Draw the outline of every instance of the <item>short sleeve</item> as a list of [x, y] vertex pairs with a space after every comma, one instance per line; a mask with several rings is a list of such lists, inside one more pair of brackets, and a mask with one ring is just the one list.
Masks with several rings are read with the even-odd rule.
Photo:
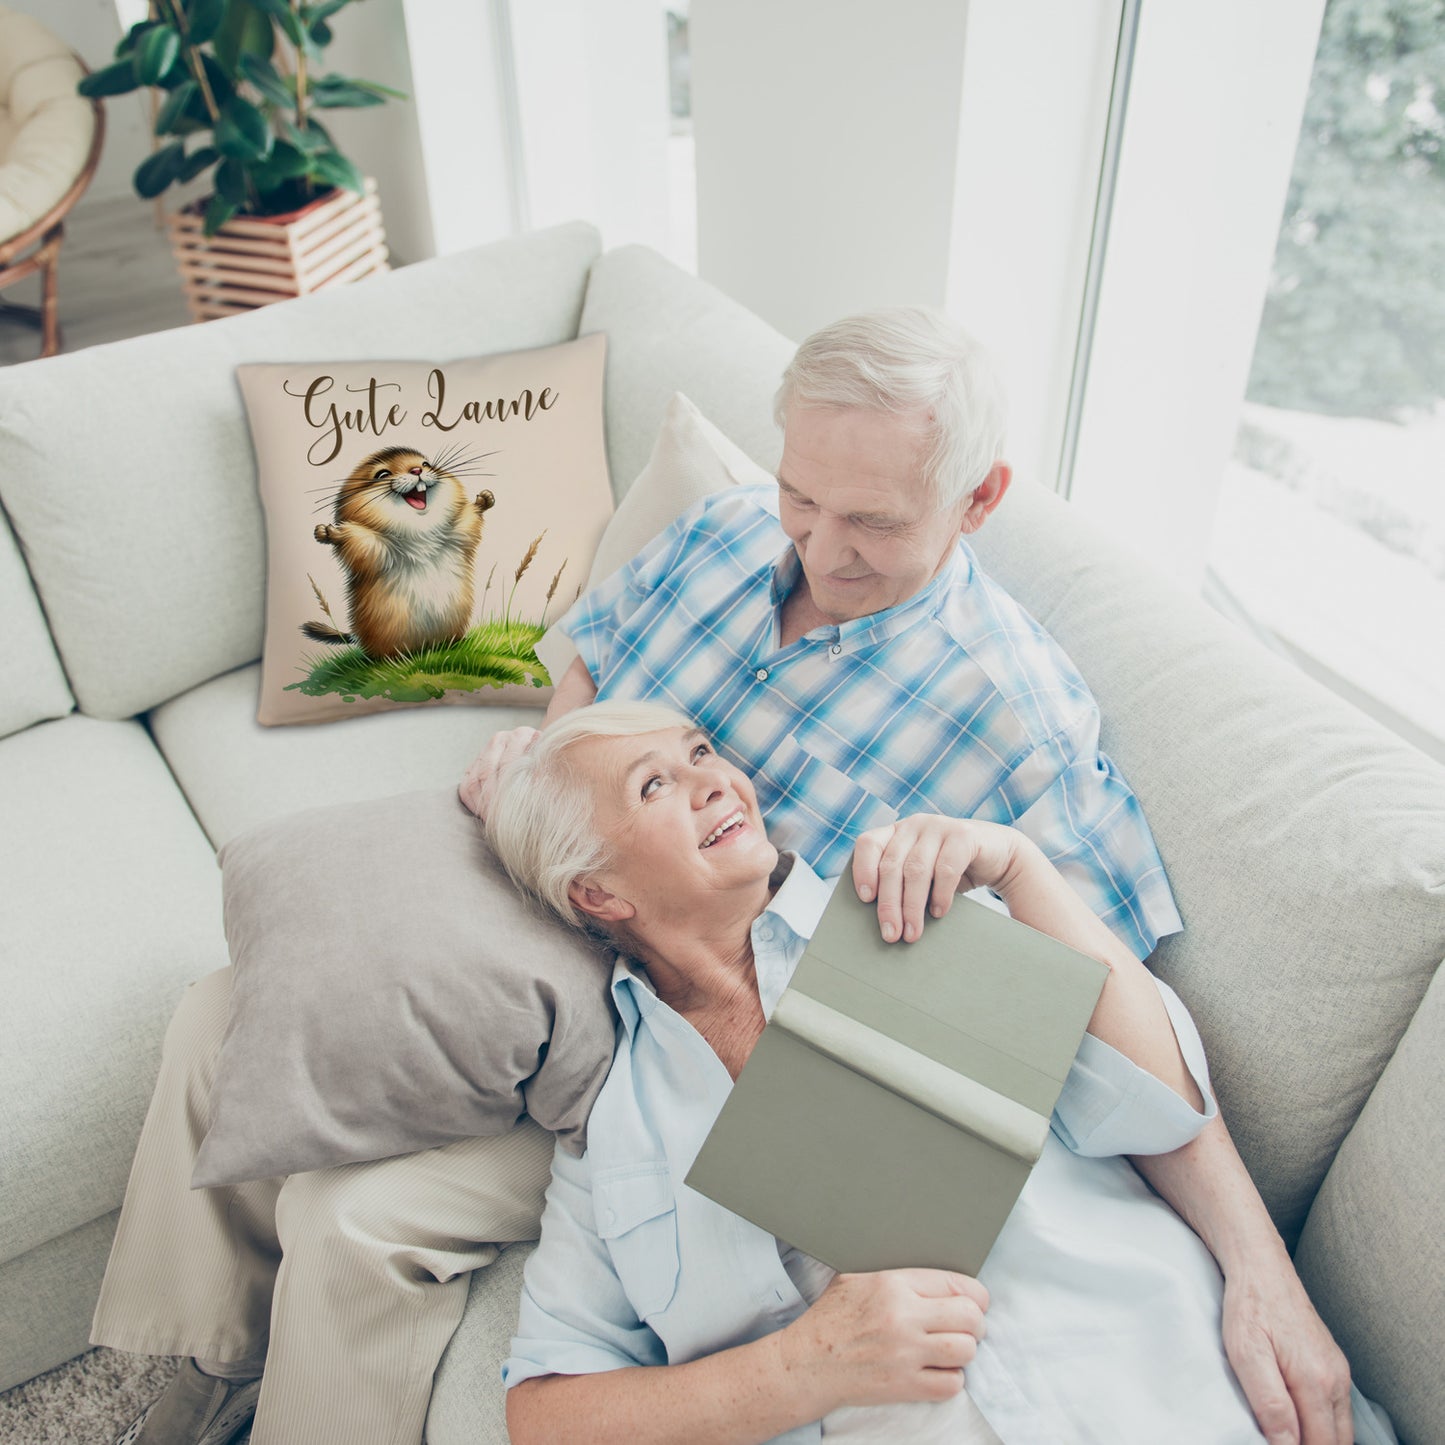
[[672, 571], [686, 551], [693, 530], [714, 499], [709, 496], [685, 511], [629, 562], [587, 592], [553, 625], [572, 641], [595, 682], [600, 683], [611, 669], [614, 648], [630, 617]]
[[1203, 1113], [1194, 1109], [1170, 1087], [1101, 1040], [1087, 1033], [1062, 1090], [1052, 1121], [1053, 1132], [1075, 1153], [1091, 1157], [1164, 1154], [1184, 1146], [1198, 1135], [1218, 1112], [1211, 1088], [1202, 1042], [1187, 1008], [1169, 986], [1156, 978], [1152, 981], [1160, 992], [1186, 1066], [1206, 1104]]
[[655, 1333], [640, 1321], [624, 1293], [595, 1223], [589, 1159], [576, 1159], [559, 1147], [554, 1154], [552, 1180], [547, 1192], [539, 1245], [526, 1263], [517, 1332], [502, 1371], [503, 1385], [509, 1389], [527, 1379], [552, 1374], [574, 1375], [598, 1373], [631, 1366], [666, 1364], [665, 1350]]
[[1113, 762], [1098, 747], [1098, 711], [1092, 704], [1013, 769], [1002, 790], [1009, 821], [1032, 839], [1108, 927], [1142, 960], [1153, 951], [1159, 939], [1183, 928], [1156, 845], [1139, 801]]

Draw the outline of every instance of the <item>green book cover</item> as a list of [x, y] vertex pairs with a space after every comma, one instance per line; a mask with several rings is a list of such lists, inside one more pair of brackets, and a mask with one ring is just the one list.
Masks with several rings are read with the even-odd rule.
[[687, 1184], [840, 1272], [927, 1265], [976, 1275], [1043, 1148], [1052, 1112], [1108, 974], [1105, 965], [974, 900], [960, 897], [944, 919], [928, 921], [918, 942], [887, 945], [880, 937], [875, 906], [861, 902], [846, 875], [833, 894], [820, 925], [686, 1179]]

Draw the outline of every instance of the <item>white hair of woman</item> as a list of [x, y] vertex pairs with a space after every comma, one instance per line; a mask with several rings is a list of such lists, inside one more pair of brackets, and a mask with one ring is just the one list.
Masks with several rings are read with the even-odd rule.
[[578, 777], [567, 756], [574, 745], [594, 737], [635, 736], [679, 727], [692, 728], [692, 721], [665, 705], [643, 701], [607, 701], [576, 709], [549, 725], [525, 752], [501, 769], [486, 824], [487, 836], [497, 856], [518, 888], [576, 927], [600, 934], [600, 928], [576, 908], [567, 893], [571, 884], [609, 866], [609, 849], [595, 825], [594, 786]]
[[940, 313], [914, 306], [871, 312], [844, 318], [805, 338], [786, 370], [774, 402], [775, 421], [785, 427], [787, 414], [793, 407], [864, 409], [903, 414], [923, 412], [929, 419], [925, 436], [931, 443], [922, 474], [940, 510], [968, 497], [1002, 457], [1007, 416], [1003, 391], [989, 356], [980, 343]]

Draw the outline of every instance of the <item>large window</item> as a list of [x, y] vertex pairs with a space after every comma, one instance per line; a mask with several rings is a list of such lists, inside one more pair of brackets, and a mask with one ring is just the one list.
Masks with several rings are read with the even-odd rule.
[[1428, 749], [1445, 755], [1445, 144], [1445, 4], [1438, 0], [1329, 0], [1234, 451], [1220, 491], [1210, 555], [1215, 600], [1242, 612], [1306, 667]]

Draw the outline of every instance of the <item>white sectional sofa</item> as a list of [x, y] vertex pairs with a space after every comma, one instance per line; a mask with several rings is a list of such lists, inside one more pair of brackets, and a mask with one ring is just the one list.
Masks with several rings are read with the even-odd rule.
[[[669, 396], [680, 389], [764, 466], [780, 453], [769, 402], [791, 344], [734, 303], [639, 247], [602, 254], [592, 229], [573, 224], [242, 317], [0, 370], [0, 998], [0, 1388], [81, 1352], [167, 1018], [186, 982], [226, 962], [213, 849], [252, 824], [294, 809], [453, 782], [488, 732], [536, 718], [533, 710], [447, 706], [307, 728], [263, 730], [254, 721], [266, 557], [252, 456], [232, 369], [239, 361], [450, 358], [550, 344], [596, 329], [609, 334], [607, 418], [613, 487], [621, 496], [643, 465]], [[1023, 479], [976, 540], [982, 562], [1052, 630], [1092, 684], [1105, 718], [1104, 742], [1143, 799], [1187, 925], [1152, 961], [1192, 1006], [1208, 1046], [1223, 1111], [1315, 1299], [1350, 1356], [1360, 1385], [1389, 1408], [1405, 1441], [1445, 1441], [1445, 980], [1445, 771], [1285, 667], [1097, 535], [1062, 502]], [[504, 1441], [497, 1369], [513, 1317], [523, 1245], [474, 1278], [469, 1309], [439, 1374], [428, 1433], [434, 1443]]]

